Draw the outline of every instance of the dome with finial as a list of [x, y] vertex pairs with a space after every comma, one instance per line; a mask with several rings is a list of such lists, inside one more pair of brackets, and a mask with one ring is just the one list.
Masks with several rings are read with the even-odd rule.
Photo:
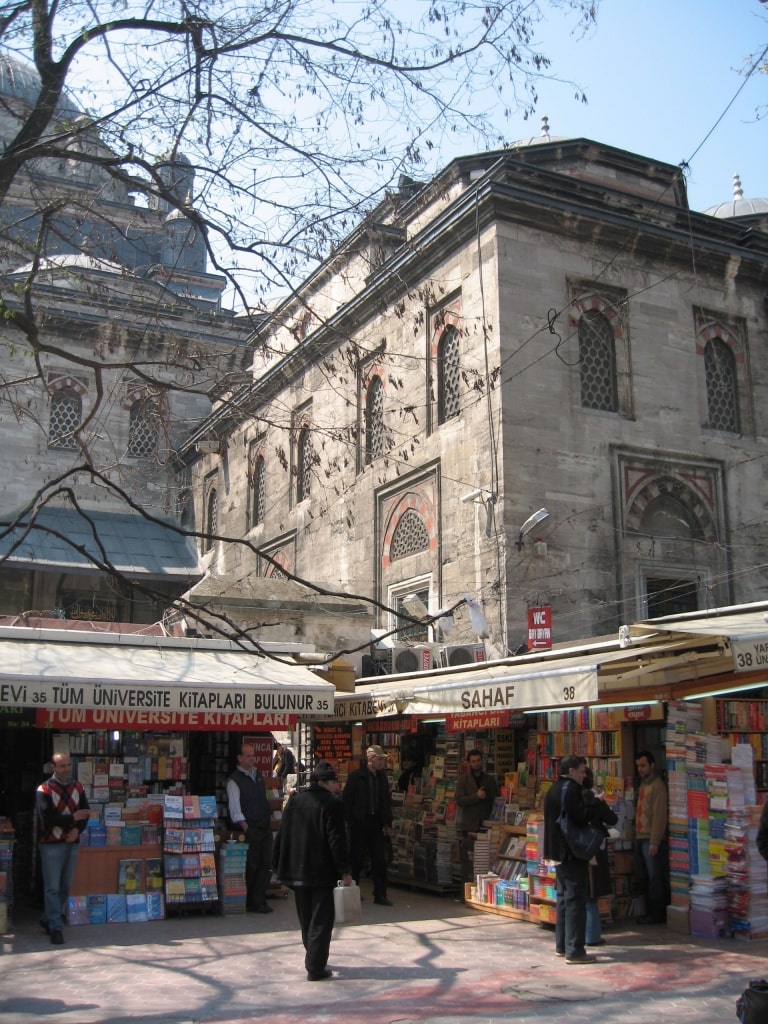
[[[41, 84], [38, 74], [34, 66], [23, 62], [0, 50], [0, 144], [7, 145], [15, 138], [29, 112], [34, 108], [40, 92]], [[60, 99], [56, 109], [55, 120], [61, 123], [74, 120], [83, 114], [65, 91]]]
[[564, 137], [560, 137], [551, 135], [549, 120], [547, 115], [543, 115], [541, 121], [541, 131], [539, 135], [517, 141], [510, 144], [509, 149], [517, 149], [531, 146], [564, 141]]
[[733, 199], [713, 206], [703, 212], [708, 215], [721, 219], [726, 219], [746, 217], [765, 217], [768, 213], [768, 198], [745, 199], [739, 172], [733, 175]]

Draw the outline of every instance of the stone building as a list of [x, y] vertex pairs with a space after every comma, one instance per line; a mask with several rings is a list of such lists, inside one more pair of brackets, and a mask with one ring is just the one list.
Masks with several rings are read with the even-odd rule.
[[[541, 138], [453, 161], [429, 181], [403, 181], [253, 337], [253, 382], [230, 391], [182, 449], [197, 529], [208, 535], [200, 554], [209, 577], [247, 589], [286, 573], [305, 577], [332, 589], [373, 598], [377, 629], [404, 627], [397, 642], [425, 645], [424, 658], [435, 657], [433, 645], [468, 646], [484, 633], [488, 656], [514, 652], [528, 640], [528, 609], [550, 608], [554, 642], [616, 632], [623, 623], [674, 612], [766, 598], [768, 522], [766, 518], [768, 210], [764, 201], [701, 214], [690, 209], [680, 168], [585, 139], [553, 138], [546, 127]], [[418, 619], [455, 605], [468, 595], [480, 602], [488, 626], [472, 621], [464, 604], [449, 622], [425, 626]], [[202, 439], [213, 440], [209, 454], [199, 452]], [[520, 530], [542, 508], [533, 530]]]
[[[194, 542], [173, 529], [180, 515], [174, 455], [184, 439], [211, 410], [211, 394], [241, 367], [250, 328], [221, 306], [225, 278], [207, 272], [203, 235], [173, 203], [156, 195], [145, 202], [146, 182], [113, 176], [105, 165], [112, 154], [70, 98], [64, 96], [51, 127], [48, 152], [19, 170], [0, 209], [0, 291], [6, 312], [1, 338], [3, 372], [0, 405], [2, 464], [0, 550], [3, 582], [0, 615], [35, 611], [62, 618], [147, 622], [158, 620], [167, 604], [202, 576]], [[34, 106], [40, 86], [33, 68], [0, 54], [0, 149], [7, 147]], [[160, 160], [157, 171], [170, 193], [186, 206], [194, 203], [194, 173], [182, 156]]]

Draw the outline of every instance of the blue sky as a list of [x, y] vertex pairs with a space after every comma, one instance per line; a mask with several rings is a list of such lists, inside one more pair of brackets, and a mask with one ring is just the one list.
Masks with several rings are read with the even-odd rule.
[[[738, 72], [747, 56], [768, 46], [768, 4], [753, 0], [602, 0], [596, 28], [580, 41], [570, 37], [564, 25], [554, 18], [540, 29], [541, 46], [553, 59], [557, 73], [582, 85], [590, 102], [585, 106], [574, 101], [572, 88], [544, 81], [539, 88], [538, 115], [531, 121], [515, 121], [505, 131], [511, 141], [540, 133], [540, 115], [547, 114], [553, 136], [585, 137], [676, 165], [685, 160], [691, 164], [687, 183], [690, 207], [700, 211], [732, 197], [733, 172], [740, 173], [746, 198], [768, 197], [768, 74], [755, 74], [703, 146], [699, 147], [745, 80]], [[755, 108], [764, 105], [763, 120], [756, 121]]]

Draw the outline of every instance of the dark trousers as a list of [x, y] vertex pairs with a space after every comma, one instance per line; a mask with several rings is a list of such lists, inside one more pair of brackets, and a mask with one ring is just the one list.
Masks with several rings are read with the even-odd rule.
[[247, 894], [247, 905], [252, 908], [266, 904], [266, 894], [271, 878], [272, 871], [271, 866], [272, 860], [273, 838], [271, 828], [256, 828], [249, 825], [246, 835], [248, 846], [245, 875]]
[[556, 868], [557, 892], [557, 906], [555, 936], [556, 951], [565, 953], [566, 957], [579, 956], [585, 954], [586, 918], [586, 903], [589, 896], [589, 866], [586, 862], [574, 860], [558, 864]]
[[326, 968], [335, 916], [334, 911], [334, 896], [332, 887], [296, 886], [294, 891], [296, 910], [301, 929], [302, 939], [305, 950], [305, 967], [308, 972], [320, 973]]
[[363, 825], [355, 823], [350, 828], [350, 856], [352, 876], [359, 886], [362, 868], [367, 854], [370, 862], [370, 870], [374, 892], [374, 899], [387, 899], [387, 856], [383, 828], [381, 822], [370, 816]]
[[667, 841], [662, 841], [656, 855], [652, 856], [649, 849], [650, 843], [648, 839], [637, 839], [634, 845], [634, 872], [638, 889], [646, 893], [646, 914], [655, 922], [663, 924], [666, 920], [666, 911], [669, 900], [669, 874]]
[[[476, 837], [476, 833], [466, 833], [460, 841], [459, 850], [462, 882], [467, 883], [472, 883], [475, 881], [474, 868], [474, 848]], [[464, 891], [462, 890], [462, 899], [464, 896]]]

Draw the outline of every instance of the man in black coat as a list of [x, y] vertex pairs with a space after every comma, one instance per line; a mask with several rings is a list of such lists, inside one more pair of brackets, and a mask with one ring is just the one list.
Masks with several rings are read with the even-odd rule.
[[273, 867], [281, 883], [293, 889], [305, 953], [305, 965], [309, 982], [331, 979], [332, 972], [327, 966], [334, 919], [334, 890], [338, 880], [343, 879], [345, 885], [351, 885], [343, 806], [340, 799], [340, 786], [332, 765], [321, 760], [310, 773], [310, 787], [291, 796], [286, 804], [274, 846]]
[[387, 895], [387, 883], [388, 837], [392, 830], [392, 813], [390, 789], [385, 769], [387, 758], [380, 746], [374, 745], [366, 749], [367, 764], [350, 774], [343, 792], [343, 799], [347, 822], [349, 827], [352, 874], [358, 885], [366, 853], [369, 855], [374, 901], [378, 905], [393, 906]]
[[557, 885], [557, 913], [555, 937], [556, 955], [565, 956], [567, 964], [590, 964], [596, 962], [596, 957], [587, 954], [585, 947], [586, 921], [586, 905], [589, 894], [589, 863], [575, 857], [569, 848], [559, 826], [564, 786], [565, 790], [564, 806], [569, 818], [578, 826], [586, 826], [588, 822], [587, 808], [583, 796], [582, 786], [586, 771], [585, 758], [570, 754], [560, 760], [560, 777], [546, 793], [544, 804], [544, 859], [555, 866]]

